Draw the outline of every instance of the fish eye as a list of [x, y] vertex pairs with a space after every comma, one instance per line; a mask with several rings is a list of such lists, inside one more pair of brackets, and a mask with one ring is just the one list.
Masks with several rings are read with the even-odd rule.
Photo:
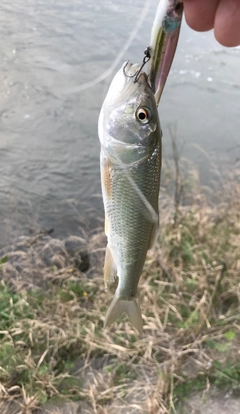
[[140, 107], [142, 108], [138, 108], [136, 112], [136, 116], [137, 120], [143, 124], [144, 124], [148, 123], [151, 117], [151, 114], [149, 109], [144, 107]]

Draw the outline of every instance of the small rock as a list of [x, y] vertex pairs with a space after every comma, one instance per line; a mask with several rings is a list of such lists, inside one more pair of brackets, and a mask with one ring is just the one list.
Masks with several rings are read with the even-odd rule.
[[67, 252], [66, 250], [63, 242], [57, 239], [52, 239], [48, 242], [47, 246], [51, 248], [55, 255], [56, 254], [61, 254], [59, 255], [63, 256], [67, 257]]
[[29, 243], [27, 243], [23, 241], [19, 241], [17, 244], [16, 242], [15, 249], [20, 251], [27, 252], [29, 248]]
[[71, 257], [74, 257], [74, 266], [78, 268], [80, 271], [84, 272], [89, 269], [90, 264], [89, 255], [87, 249], [87, 242], [83, 239], [77, 236], [72, 235], [65, 239], [64, 244], [66, 249], [68, 253]]
[[16, 250], [18, 251], [13, 251], [8, 253], [7, 256], [7, 262], [11, 264], [18, 263], [22, 263], [20, 262], [24, 261], [28, 259], [28, 257], [27, 253], [20, 250]]
[[89, 269], [90, 265], [90, 260], [89, 255], [87, 251], [83, 252], [81, 252], [80, 256], [76, 256], [74, 259], [74, 263], [77, 268], [82, 272], [85, 272]]
[[97, 249], [105, 247], [107, 242], [107, 238], [104, 232], [102, 232], [97, 234], [96, 234], [91, 237], [90, 242], [90, 249], [91, 251]]
[[81, 402], [63, 402], [59, 404], [53, 405], [55, 404], [46, 404], [46, 406], [41, 409], [38, 410], [36, 414], [89, 414], [92, 412], [92, 408], [85, 402], [83, 401], [79, 401]]
[[16, 263], [15, 262], [14, 266], [18, 273], [21, 273], [22, 272], [24, 268], [22, 264]]
[[2, 398], [0, 401], [0, 413], [3, 414], [19, 414], [21, 409], [21, 402], [24, 402], [20, 400], [19, 399], [19, 403], [17, 400], [13, 400], [5, 398]]
[[49, 236], [43, 235], [45, 236], [36, 237], [34, 238], [33, 236], [31, 243], [34, 249], [37, 253], [40, 253], [45, 245], [53, 239]]
[[70, 236], [64, 240], [64, 244], [65, 248], [69, 255], [74, 256], [79, 253], [84, 252], [87, 250], [87, 242], [83, 239], [79, 237], [73, 235], [71, 236]]
[[46, 288], [45, 273], [37, 268], [30, 267], [24, 266], [22, 271], [21, 273], [21, 277], [23, 284], [29, 287], [27, 288], [35, 287], [37, 286], [44, 289]]
[[32, 239], [28, 236], [19, 236], [18, 238], [14, 240], [13, 245], [15, 246], [19, 243], [24, 243], [29, 245], [31, 240]]
[[19, 274], [15, 267], [11, 264], [6, 262], [2, 267], [1, 270], [0, 275], [0, 279], [7, 279], [5, 280], [17, 279], [19, 275]]
[[9, 254], [15, 250], [14, 246], [7, 246], [3, 248], [0, 251], [0, 261], [4, 256], [8, 256], [8, 254]]
[[45, 245], [44, 246], [41, 252], [41, 257], [44, 262], [47, 266], [51, 266], [53, 263], [52, 264], [52, 259], [55, 255], [63, 257], [61, 258], [66, 261], [68, 255], [66, 250], [65, 249], [64, 245], [60, 240], [52, 239]]
[[54, 255], [51, 260], [52, 263], [51, 264], [52, 266], [56, 266], [59, 269], [64, 268], [66, 264], [64, 258], [62, 258], [62, 257], [58, 255]]

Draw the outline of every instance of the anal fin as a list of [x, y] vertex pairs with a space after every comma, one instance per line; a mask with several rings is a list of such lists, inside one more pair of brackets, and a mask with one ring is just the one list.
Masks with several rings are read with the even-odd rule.
[[148, 249], [154, 248], [153, 247], [156, 242], [158, 236], [159, 230], [159, 223], [157, 223], [153, 225], [152, 228], [149, 239], [149, 244]]
[[104, 268], [104, 281], [105, 289], [107, 290], [109, 286], [111, 291], [116, 289], [117, 287], [118, 281], [117, 274], [117, 270], [111, 251], [108, 245], [107, 244], [106, 250]]

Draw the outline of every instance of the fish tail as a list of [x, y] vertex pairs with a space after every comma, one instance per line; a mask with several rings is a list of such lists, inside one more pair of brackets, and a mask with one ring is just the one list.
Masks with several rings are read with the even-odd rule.
[[143, 331], [143, 323], [140, 306], [139, 307], [138, 299], [136, 298], [129, 300], [116, 296], [115, 296], [112, 301], [105, 317], [104, 328], [116, 321], [121, 314], [125, 312], [127, 314], [132, 325], [137, 329], [141, 335]]

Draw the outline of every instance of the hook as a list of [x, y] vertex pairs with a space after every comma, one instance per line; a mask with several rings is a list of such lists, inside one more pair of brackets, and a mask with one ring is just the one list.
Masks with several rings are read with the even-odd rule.
[[136, 72], [135, 74], [131, 75], [126, 74], [126, 73], [125, 69], [129, 62], [129, 61], [126, 63], [123, 69], [124, 75], [130, 78], [135, 78], [133, 82], [136, 83], [139, 79], [141, 72], [146, 63], [150, 60], [151, 56], [151, 52], [150, 54], [151, 48], [149, 46], [145, 49], [144, 54], [145, 55], [142, 62], [142, 63], [140, 67]]

